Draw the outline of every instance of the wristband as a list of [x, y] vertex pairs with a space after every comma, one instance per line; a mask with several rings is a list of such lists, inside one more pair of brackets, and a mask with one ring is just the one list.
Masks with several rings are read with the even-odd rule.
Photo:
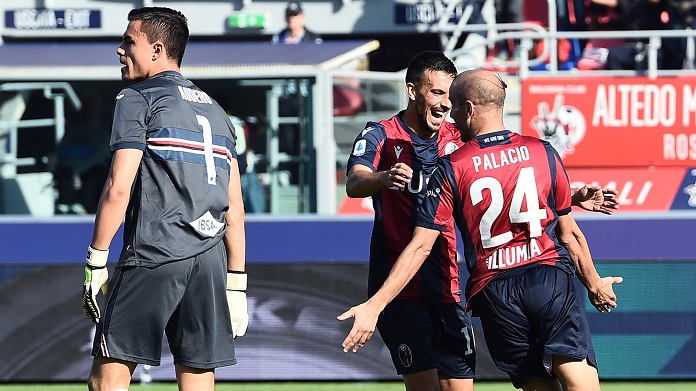
[[109, 249], [103, 250], [94, 249], [91, 245], [87, 247], [88, 249], [86, 260], [86, 264], [91, 268], [95, 269], [96, 268], [103, 268], [106, 266], [109, 252]]
[[247, 275], [245, 272], [227, 271], [227, 278], [226, 289], [234, 291], [246, 291], [247, 287]]

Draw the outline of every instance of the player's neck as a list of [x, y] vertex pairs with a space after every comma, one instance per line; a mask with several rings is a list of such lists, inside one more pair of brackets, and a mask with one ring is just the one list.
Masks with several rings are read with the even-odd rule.
[[152, 77], [163, 72], [170, 71], [174, 71], [178, 73], [181, 73], [180, 67], [176, 64], [171, 62], [164, 62], [160, 64], [158, 64], [152, 68], [149, 74], [149, 77]]
[[425, 140], [432, 138], [436, 133], [436, 131], [433, 131], [423, 124], [423, 120], [421, 118], [415, 110], [409, 107], [405, 111], [401, 117], [404, 123], [415, 133], [422, 139]]
[[492, 133], [499, 132], [507, 129], [506, 128], [505, 125], [501, 122], [493, 124], [487, 124], [477, 129], [474, 133], [473, 137], [477, 137]]

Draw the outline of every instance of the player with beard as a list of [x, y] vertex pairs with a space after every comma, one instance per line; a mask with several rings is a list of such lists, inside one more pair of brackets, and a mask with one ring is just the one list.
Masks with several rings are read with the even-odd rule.
[[[426, 51], [417, 55], [410, 61], [405, 77], [408, 99], [407, 108], [388, 120], [369, 122], [357, 137], [349, 160], [346, 188], [349, 197], [372, 197], [375, 214], [370, 250], [368, 292], [371, 297], [384, 283], [398, 256], [409, 241], [415, 227], [415, 214], [424, 196], [427, 182], [434, 169], [438, 157], [452, 152], [462, 145], [459, 131], [445, 118], [450, 108], [449, 87], [457, 73], [455, 65], [442, 53], [437, 51]], [[456, 239], [452, 236], [441, 238], [428, 259], [393, 301], [385, 307], [376, 324], [380, 334], [389, 350], [397, 372], [402, 375], [408, 390], [446, 390], [459, 391], [472, 390], [475, 365], [474, 339], [469, 317], [460, 302], [459, 272], [445, 242]], [[353, 316], [347, 312], [338, 318], [342, 320]], [[351, 347], [344, 344], [344, 351]]]
[[556, 390], [556, 376], [564, 390], [599, 390], [596, 359], [582, 303], [574, 289], [574, 274], [586, 286], [591, 304], [605, 314], [617, 305], [612, 285], [623, 280], [619, 277], [600, 277], [594, 266], [586, 240], [571, 214], [571, 191], [566, 173], [559, 156], [548, 143], [533, 137], [522, 136], [505, 129], [502, 118], [506, 84], [489, 71], [471, 70], [458, 75], [451, 87], [452, 116], [468, 142], [451, 155], [441, 157], [427, 187], [427, 193], [416, 218], [416, 228], [412, 239], [399, 257], [384, 285], [369, 301], [371, 311], [380, 311], [419, 269], [442, 235], [454, 235], [454, 224], [460, 230], [464, 246], [464, 254], [470, 275], [466, 285], [467, 302], [474, 316], [480, 316], [488, 347], [495, 364], [509, 375], [515, 387], [527, 390]]
[[[452, 220], [450, 230], [442, 232], [425, 258], [407, 273], [395, 261], [412, 237], [417, 208], [425, 197], [427, 184], [437, 158], [451, 153], [462, 145], [459, 131], [443, 118], [450, 106], [447, 94], [454, 69], [440, 52], [424, 52], [415, 57], [409, 65], [406, 77], [406, 87], [409, 99], [407, 109], [388, 120], [368, 124], [357, 138], [349, 161], [347, 191], [350, 197], [373, 197], [375, 216], [370, 251], [369, 293], [370, 299], [338, 316], [339, 321], [355, 317], [352, 329], [342, 343], [344, 351], [360, 349], [372, 336], [376, 325], [391, 354], [397, 372], [402, 374], [408, 390], [472, 390], [475, 361], [473, 334], [468, 316], [460, 304], [459, 282], [454, 225]], [[588, 185], [573, 191], [572, 204], [587, 210], [610, 214], [619, 206], [614, 199], [617, 191]]]

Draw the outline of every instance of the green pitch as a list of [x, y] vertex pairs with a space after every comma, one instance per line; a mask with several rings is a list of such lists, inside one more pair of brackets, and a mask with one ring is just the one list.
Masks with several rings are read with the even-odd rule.
[[[219, 382], [216, 387], [216, 391], [355, 391], [404, 391], [403, 383], [395, 382], [265, 382], [247, 383], [227, 382]], [[602, 391], [692, 391], [696, 389], [696, 382], [660, 382], [602, 382]], [[87, 389], [86, 384], [15, 384], [11, 385], [0, 385], [0, 391], [74, 391]], [[480, 381], [475, 384], [475, 391], [512, 391], [516, 390], [507, 382], [488, 382]], [[177, 391], [176, 383], [153, 383], [147, 386], [136, 384], [131, 385], [129, 391]]]

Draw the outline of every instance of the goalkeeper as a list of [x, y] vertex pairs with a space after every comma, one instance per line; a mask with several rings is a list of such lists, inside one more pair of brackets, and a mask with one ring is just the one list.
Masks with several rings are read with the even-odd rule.
[[[82, 306], [89, 319], [97, 324], [92, 353], [94, 359], [88, 382], [90, 390], [123, 391], [128, 389], [132, 374], [138, 364], [160, 365], [162, 337], [166, 334], [173, 357], [180, 390], [214, 390], [214, 368], [236, 364], [234, 338], [245, 335], [248, 322], [246, 294], [244, 213], [236, 152], [234, 128], [224, 110], [205, 93], [181, 75], [180, 66], [188, 38], [187, 18], [177, 11], [159, 6], [131, 10], [121, 45], [117, 48], [122, 80], [133, 83], [116, 96], [110, 145], [112, 152], [111, 168], [99, 202], [91, 244], [88, 248]], [[110, 245], [125, 216], [124, 241], [104, 302], [99, 294], [108, 279], [107, 262]]]

